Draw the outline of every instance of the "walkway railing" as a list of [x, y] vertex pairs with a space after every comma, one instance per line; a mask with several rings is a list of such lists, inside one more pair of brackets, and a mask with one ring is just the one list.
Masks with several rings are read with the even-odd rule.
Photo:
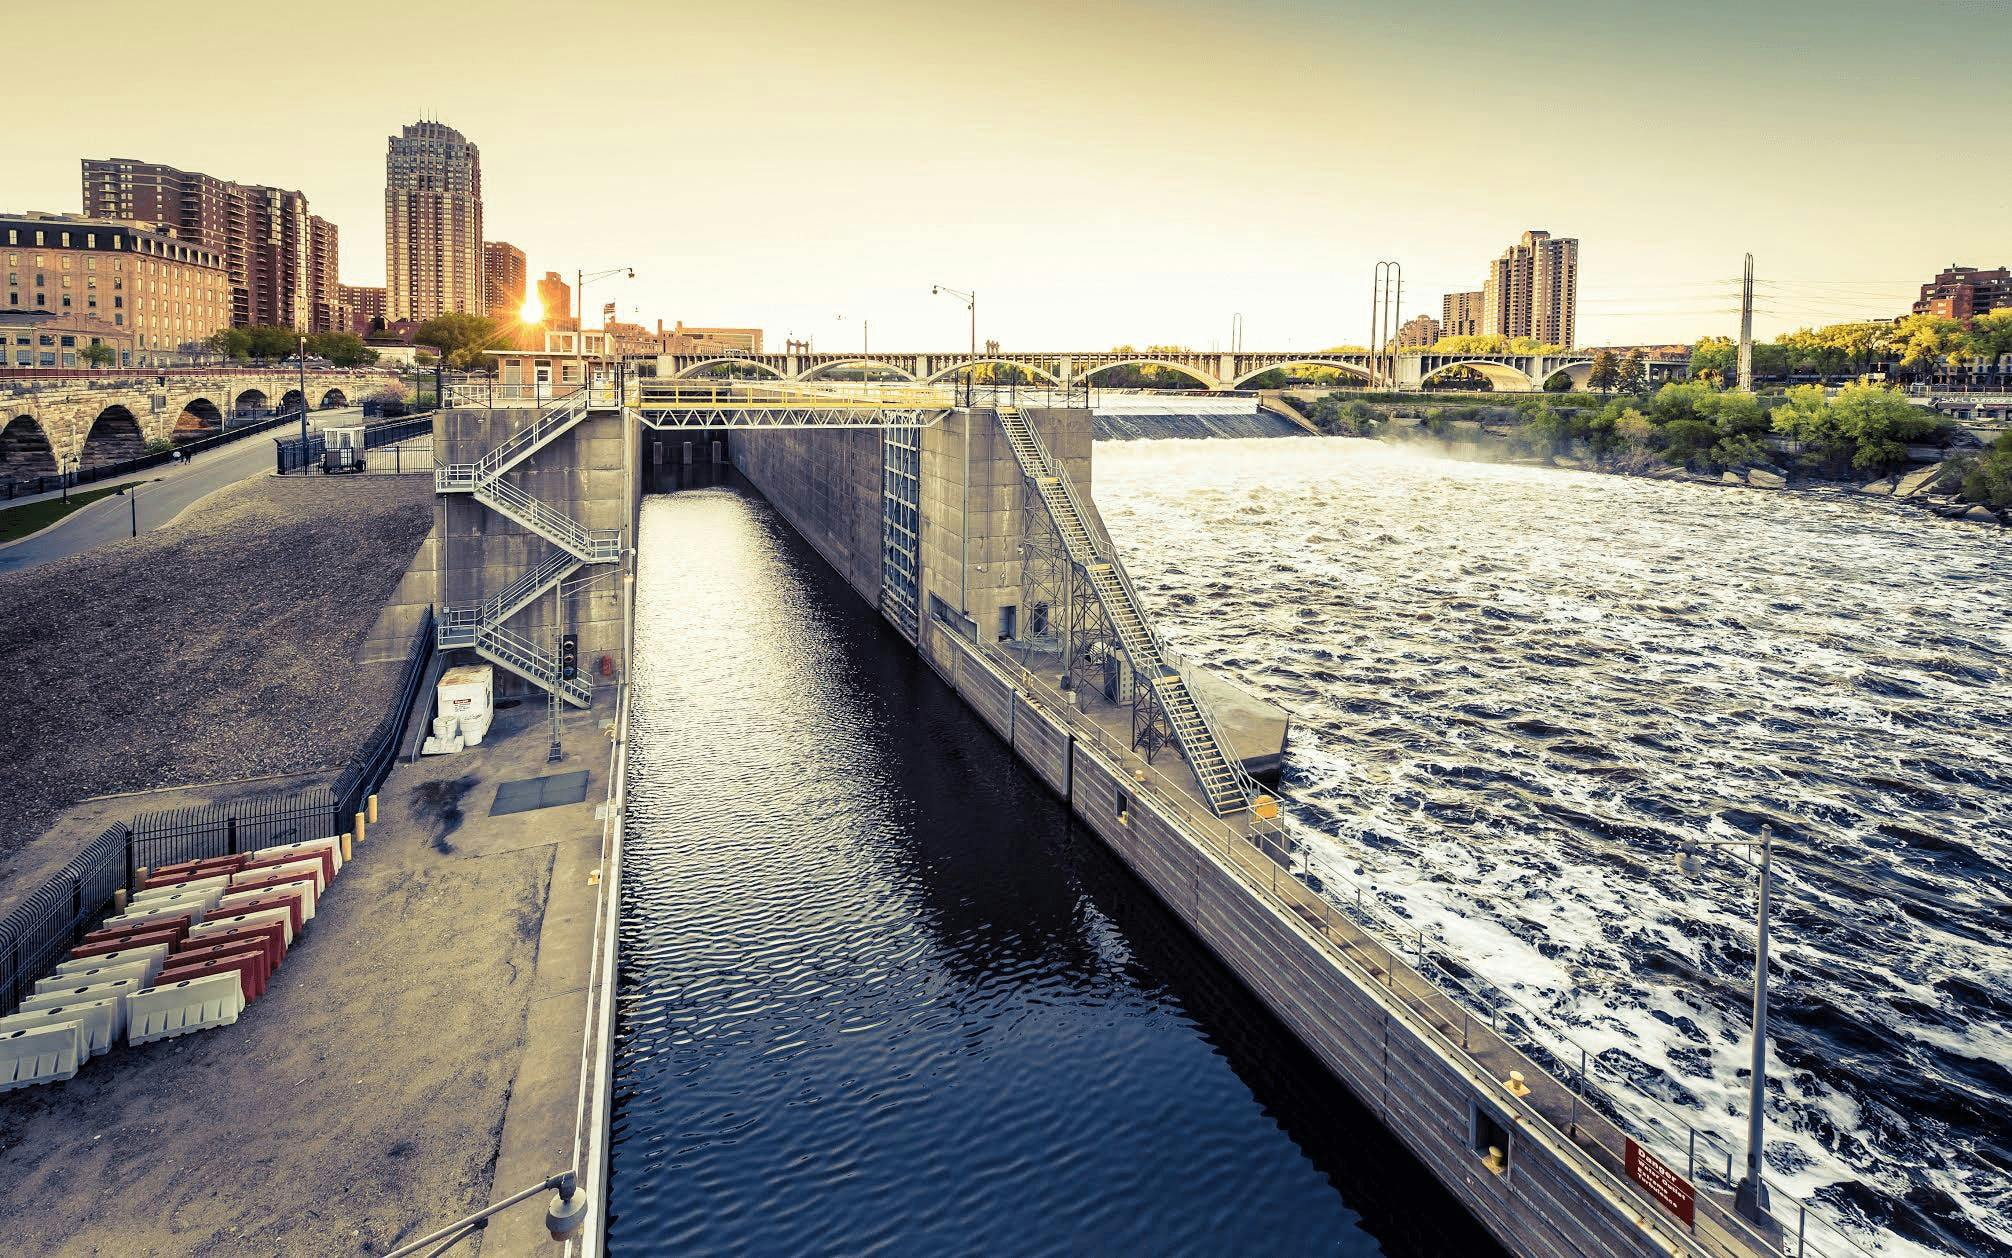
[[[1389, 912], [1377, 895], [1302, 847], [1298, 851], [1210, 815], [1186, 788], [1113, 739], [1051, 686], [994, 646], [974, 648], [959, 641], [957, 646], [1009, 688], [1021, 690], [1066, 724], [1077, 742], [1093, 748], [1133, 795], [1151, 800], [1199, 845], [1217, 853], [1247, 886], [1316, 935], [1331, 958], [1366, 985], [1386, 991], [1411, 1026], [1462, 1067], [1502, 1107], [1520, 1112], [1524, 1131], [1535, 1131], [1564, 1159], [1581, 1168], [1611, 1197], [1628, 1203], [1654, 1231], [1691, 1253], [1715, 1252], [1699, 1248], [1711, 1230], [1737, 1239], [1745, 1249], [1794, 1255], [1863, 1256], [1869, 1251], [1802, 1200], [1770, 1180], [1777, 1220], [1787, 1220], [1785, 1240], [1764, 1238], [1722, 1199], [1700, 1192], [1695, 1205], [1702, 1225], [1688, 1229], [1625, 1175], [1623, 1139], [1630, 1138], [1671, 1166], [1687, 1167], [1687, 1178], [1731, 1195], [1734, 1177], [1698, 1160], [1700, 1140], [1724, 1153], [1731, 1168], [1731, 1152], [1714, 1133], [1700, 1130], [1623, 1079], [1602, 1079], [1596, 1055], [1581, 1047], [1577, 1073], [1535, 1029], [1551, 1020], [1478, 978], [1478, 966], [1461, 961]], [[1500, 1085], [1512, 1069], [1555, 1080], [1566, 1105], [1514, 1096]], [[1413, 943], [1409, 961], [1372, 931]], [[1549, 1033], [1570, 1043], [1569, 1034]]]

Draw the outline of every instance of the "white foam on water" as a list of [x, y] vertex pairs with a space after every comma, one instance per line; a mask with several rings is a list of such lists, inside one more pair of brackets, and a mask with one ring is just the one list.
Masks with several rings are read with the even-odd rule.
[[[1909, 1195], [1948, 1198], [1938, 1221], [2012, 1248], [2012, 1189], [1970, 1148], [2007, 1137], [1975, 1115], [2006, 1114], [2008, 1101], [1962, 1073], [1964, 1062], [2012, 1060], [2003, 993], [2012, 989], [2012, 952], [1999, 921], [2012, 903], [2012, 661], [2004, 584], [2012, 553], [1998, 532], [1930, 520], [1894, 503], [1845, 495], [1789, 495], [1436, 459], [1363, 441], [1147, 441], [1098, 444], [1096, 499], [1164, 633], [1191, 659], [1225, 673], [1295, 711], [1286, 790], [1295, 837], [1315, 860], [1367, 886], [1377, 907], [1541, 1015], [1536, 1031], [1559, 1058], [1575, 1063], [1581, 1050], [1667, 1107], [1630, 1102], [1631, 1113], [1680, 1143], [1689, 1124], [1743, 1158], [1753, 924], [1752, 872], [1728, 860], [1701, 882], [1678, 875], [1671, 856], [1686, 837], [1749, 838], [1767, 821], [1784, 837], [1773, 953], [1767, 1150], [1771, 1178], [1883, 1254], [1960, 1252], [1869, 1226], [1821, 1191], [1854, 1182], [1886, 1207]], [[1996, 1010], [1968, 998], [1964, 984], [2000, 995]]]

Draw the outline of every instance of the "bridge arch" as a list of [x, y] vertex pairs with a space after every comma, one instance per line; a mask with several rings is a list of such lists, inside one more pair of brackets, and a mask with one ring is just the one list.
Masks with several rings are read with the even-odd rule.
[[304, 400], [302, 392], [298, 389], [289, 389], [281, 398], [277, 409], [282, 413], [291, 413], [304, 409]]
[[173, 433], [178, 439], [206, 432], [220, 431], [223, 426], [223, 416], [216, 404], [206, 397], [197, 397], [188, 400], [177, 417], [173, 429]]
[[330, 387], [322, 394], [319, 404], [319, 409], [329, 409], [340, 408], [348, 405], [348, 400], [342, 389]]
[[137, 457], [145, 453], [145, 438], [138, 420], [126, 406], [114, 404], [104, 408], [94, 420], [87, 434], [80, 453], [80, 468], [90, 469]]
[[238, 392], [232, 404], [233, 411], [240, 417], [255, 416], [270, 406], [270, 399], [266, 393], [255, 387], [248, 387]]
[[698, 379], [712, 367], [755, 368], [776, 379], [786, 378], [781, 370], [767, 363], [748, 358], [720, 357], [689, 364], [674, 374], [673, 379]]
[[967, 370], [986, 365], [1007, 366], [1040, 378], [1057, 387], [1063, 387], [1064, 383], [1056, 374], [1029, 361], [1005, 357], [986, 357], [975, 359], [963, 359], [942, 368], [921, 379], [920, 383], [933, 384], [956, 379]]
[[1496, 392], [1531, 392], [1538, 386], [1527, 373], [1501, 362], [1482, 359], [1468, 359], [1442, 363], [1425, 372], [1420, 379], [1421, 385], [1437, 376], [1461, 368], [1470, 368], [1488, 380]]
[[904, 381], [913, 382], [917, 379], [912, 373], [890, 362], [868, 358], [860, 358], [820, 363], [801, 373], [798, 378], [804, 381], [814, 380], [834, 371], [850, 369], [888, 373]]
[[1352, 376], [1365, 383], [1371, 380], [1367, 368], [1350, 363], [1318, 358], [1279, 361], [1245, 372], [1226, 386], [1232, 389], [1242, 389], [1248, 382], [1273, 370], [1283, 370], [1295, 367], [1310, 367], [1341, 372]]
[[1093, 376], [1107, 370], [1129, 366], [1140, 366], [1174, 370], [1195, 379], [1206, 389], [1219, 389], [1224, 386], [1218, 379], [1195, 367], [1175, 360], [1147, 356], [1142, 357], [1101, 362], [1078, 373], [1068, 384], [1072, 386], [1088, 384]]
[[1570, 383], [1569, 387], [1571, 391], [1586, 391], [1589, 386], [1589, 380], [1593, 365], [1591, 360], [1562, 365], [1549, 371], [1539, 384], [1540, 389], [1546, 386], [1560, 375], [1566, 376]]
[[19, 414], [10, 419], [0, 431], [0, 477], [20, 478], [53, 475], [58, 471], [51, 442], [40, 424], [32, 414]]

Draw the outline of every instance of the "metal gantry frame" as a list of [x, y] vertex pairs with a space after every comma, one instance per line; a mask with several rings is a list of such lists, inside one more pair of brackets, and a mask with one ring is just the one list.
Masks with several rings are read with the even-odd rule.
[[883, 429], [882, 538], [882, 569], [881, 610], [913, 643], [919, 635], [920, 428], [911, 426], [891, 426]]

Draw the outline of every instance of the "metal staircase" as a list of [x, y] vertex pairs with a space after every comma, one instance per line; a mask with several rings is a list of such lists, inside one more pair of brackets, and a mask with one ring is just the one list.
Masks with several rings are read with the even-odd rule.
[[443, 649], [468, 648], [578, 707], [590, 706], [593, 692], [590, 681], [563, 678], [554, 659], [556, 653], [505, 627], [505, 622], [566, 581], [584, 565], [616, 562], [621, 556], [620, 530], [589, 530], [571, 516], [541, 501], [505, 476], [576, 425], [589, 414], [589, 396], [584, 389], [543, 407], [534, 421], [472, 463], [442, 465], [436, 468], [436, 493], [464, 493], [550, 543], [556, 550], [508, 587], [473, 605], [446, 608], [437, 626], [437, 643]]
[[995, 412], [1024, 474], [1037, 490], [1073, 564], [1083, 573], [1118, 638], [1136, 681], [1149, 689], [1150, 697], [1164, 713], [1175, 740], [1215, 815], [1224, 816], [1250, 808], [1260, 793], [1179, 671], [1169, 664], [1132, 585], [1107, 534], [1091, 528], [1089, 518], [1062, 468], [1050, 458], [1037, 433], [1014, 406], [1001, 406]]

